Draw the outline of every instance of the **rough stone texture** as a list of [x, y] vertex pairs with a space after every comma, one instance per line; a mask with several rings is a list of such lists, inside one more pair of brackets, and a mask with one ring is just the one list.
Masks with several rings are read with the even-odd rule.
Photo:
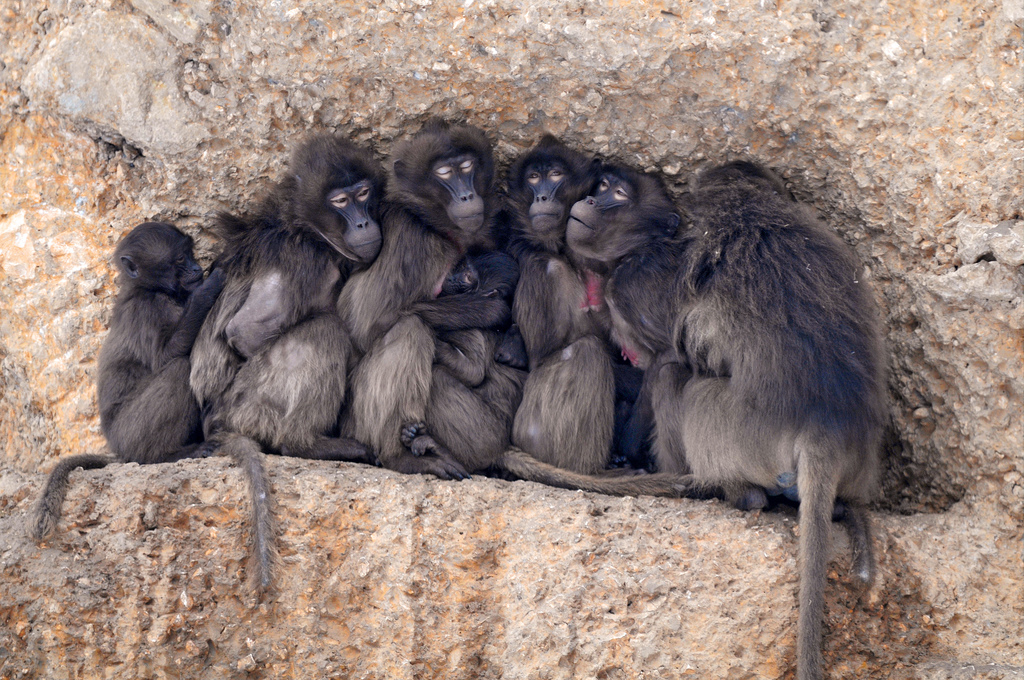
[[[659, 499], [620, 499], [551, 489], [530, 483], [482, 480], [454, 484], [362, 467], [268, 458], [283, 531], [282, 595], [256, 608], [239, 585], [244, 577], [244, 501], [241, 472], [222, 458], [139, 468], [134, 464], [76, 476], [60, 535], [40, 548], [23, 534], [24, 517], [40, 488], [41, 477], [8, 470], [0, 475], [0, 648], [7, 652], [0, 676], [18, 678], [181, 677], [222, 679], [257, 670], [267, 678], [506, 678], [789, 678], [795, 644], [796, 600], [795, 513], [744, 514], [717, 503]], [[837, 531], [828, 591], [825, 653], [834, 678], [1021, 678], [1024, 641], [1019, 545], [955, 510], [942, 515], [886, 516], [876, 523], [881, 557], [878, 584], [865, 594], [853, 587], [845, 532]]]
[[[174, 492], [178, 471], [129, 469], [78, 476], [71, 517], [93, 516], [82, 504], [94, 489], [102, 523], [38, 551], [23, 541], [15, 525], [56, 457], [102, 448], [95, 406], [95, 360], [107, 326], [114, 288], [108, 256], [120, 235], [143, 219], [169, 219], [195, 233], [206, 261], [217, 246], [202, 230], [213, 210], [245, 206], [280, 172], [289, 147], [309, 129], [337, 129], [386, 153], [394, 140], [435, 114], [461, 117], [490, 131], [505, 162], [548, 129], [574, 144], [660, 172], [679, 185], [704, 164], [747, 155], [771, 165], [857, 250], [878, 293], [891, 348], [892, 428], [879, 507], [888, 555], [886, 582], [864, 604], [844, 595], [845, 575], [831, 588], [829, 649], [836, 677], [943, 677], [1019, 677], [1024, 612], [1021, 555], [1024, 494], [1024, 6], [1021, 0], [829, 4], [815, 1], [581, 3], [498, 0], [385, 0], [375, 3], [176, 0], [6, 0], [0, 9], [0, 427], [5, 506], [1, 510], [6, 592], [3, 647], [47, 678], [68, 658], [92, 670], [111, 655], [141, 674], [202, 675], [207, 638], [215, 641], [211, 667], [286, 664], [272, 648], [353, 669], [353, 677], [450, 676], [436, 664], [488, 664], [493, 677], [638, 677], [683, 676], [690, 658], [726, 677], [776, 677], [792, 654], [793, 595], [791, 519], [770, 515], [752, 521], [712, 505], [603, 499], [616, 519], [586, 517], [580, 495], [484, 482], [457, 487], [369, 472], [281, 463], [277, 480], [294, 559], [341, 564], [354, 545], [372, 555], [323, 586], [345, 594], [320, 601], [291, 582], [273, 611], [247, 610], [235, 587], [241, 548], [234, 515], [235, 473], [211, 461], [217, 479]], [[678, 528], [658, 536], [636, 533], [635, 548], [605, 551], [571, 569], [561, 549], [531, 552], [528, 540], [586, 520], [612, 534], [638, 506]], [[645, 623], [616, 592], [647, 592], [625, 580], [640, 553], [674, 589]], [[179, 561], [175, 587], [192, 581], [191, 561], [203, 564], [202, 588], [213, 593], [198, 612], [178, 604], [165, 566]], [[123, 646], [110, 634], [130, 624], [139, 636], [147, 616], [155, 641], [149, 652]], [[304, 655], [295, 640], [322, 630], [344, 643]], [[527, 590], [506, 571], [523, 553], [538, 571]], [[56, 592], [57, 585], [107, 575], [117, 587], [81, 584], [82, 598]], [[301, 511], [332, 483], [347, 496], [322, 510]], [[118, 571], [141, 561], [153, 568], [144, 585]], [[411, 665], [386, 670], [388, 651], [401, 651]], [[188, 522], [219, 539], [189, 542]], [[118, 505], [107, 491], [114, 479], [127, 489]], [[544, 518], [545, 525], [519, 529], [522, 516]], [[87, 620], [66, 639], [51, 631]], [[525, 539], [497, 533], [490, 524], [522, 531]], [[20, 672], [0, 656], [0, 677]], [[366, 534], [345, 539], [351, 522]], [[179, 612], [191, 628], [170, 626]], [[84, 549], [106, 549], [109, 563]], [[393, 538], [404, 547], [388, 558]]]

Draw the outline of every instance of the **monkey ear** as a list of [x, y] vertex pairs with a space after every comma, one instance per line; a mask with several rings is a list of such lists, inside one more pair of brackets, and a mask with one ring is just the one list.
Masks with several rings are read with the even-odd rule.
[[134, 279], [138, 277], [138, 267], [131, 257], [127, 255], [122, 255], [120, 260], [125, 272], [130, 278]]
[[394, 171], [396, 176], [405, 180], [408, 176], [408, 166], [403, 159], [396, 159], [393, 165]]
[[667, 217], [666, 224], [666, 232], [670, 235], [675, 233], [680, 223], [680, 215], [676, 213], [672, 213]]

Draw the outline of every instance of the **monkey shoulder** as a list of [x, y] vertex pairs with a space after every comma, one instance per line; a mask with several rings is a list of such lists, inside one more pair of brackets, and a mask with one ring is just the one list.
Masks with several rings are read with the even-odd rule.
[[150, 368], [154, 365], [158, 353], [182, 315], [184, 304], [161, 292], [136, 290], [119, 298], [115, 306], [107, 338], [100, 355], [116, 361], [135, 361]]

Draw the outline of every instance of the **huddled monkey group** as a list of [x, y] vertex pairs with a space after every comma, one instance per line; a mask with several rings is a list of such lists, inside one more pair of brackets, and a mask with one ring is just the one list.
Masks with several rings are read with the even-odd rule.
[[766, 168], [741, 160], [699, 173], [675, 201], [660, 178], [570, 147], [548, 134], [512, 164], [500, 183], [489, 138], [478, 128], [434, 120], [393, 149], [387, 172], [372, 151], [330, 134], [314, 135], [295, 149], [288, 170], [259, 203], [239, 215], [220, 214], [212, 227], [224, 246], [206, 278], [193, 256], [191, 238], [167, 223], [144, 223], [127, 234], [113, 253], [121, 285], [97, 374], [101, 427], [113, 455], [78, 455], [58, 462], [31, 517], [31, 533], [40, 540], [55, 531], [71, 470], [102, 467], [113, 461], [156, 463], [214, 455], [230, 455], [244, 471], [251, 510], [250, 577], [257, 594], [272, 590], [279, 563], [263, 454], [364, 463], [457, 481], [484, 473], [601, 493], [723, 499], [742, 509], [764, 508], [778, 495], [799, 501], [800, 580], [797, 677], [821, 678], [821, 626], [831, 521], [842, 521], [850, 531], [855, 577], [867, 585], [873, 578], [874, 562], [866, 505], [874, 493], [884, 412], [884, 358], [873, 297], [853, 252]]

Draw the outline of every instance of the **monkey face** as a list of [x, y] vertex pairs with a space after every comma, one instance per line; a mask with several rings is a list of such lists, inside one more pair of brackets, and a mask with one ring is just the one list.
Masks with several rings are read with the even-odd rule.
[[441, 288], [441, 295], [451, 295], [476, 292], [479, 284], [479, 275], [476, 269], [468, 259], [464, 259], [459, 266], [453, 269], [449, 275], [445, 278]]
[[554, 232], [562, 227], [565, 205], [564, 196], [561, 190], [568, 172], [562, 163], [556, 161], [528, 165], [521, 180], [530, 189], [532, 200], [528, 213], [532, 231], [536, 233]]
[[351, 185], [327, 191], [326, 200], [330, 207], [331, 221], [330, 228], [324, 230], [323, 237], [339, 252], [350, 259], [363, 263], [373, 262], [380, 250], [382, 240], [379, 224], [373, 218], [370, 211], [376, 202], [373, 185], [368, 178]]
[[329, 134], [313, 136], [295, 150], [291, 163], [294, 174], [294, 189], [287, 192], [290, 210], [298, 227], [312, 230], [326, 243], [346, 259], [361, 264], [368, 264], [375, 259], [381, 248], [381, 230], [379, 224], [379, 208], [384, 189], [383, 170], [369, 151]]
[[168, 223], [148, 222], [137, 226], [122, 240], [115, 251], [115, 258], [122, 275], [137, 288], [161, 292], [183, 299], [203, 282], [203, 271], [193, 257], [193, 239]]
[[635, 218], [633, 208], [636, 189], [625, 180], [607, 172], [601, 178], [594, 192], [572, 206], [566, 229], [566, 237], [569, 247], [585, 257], [608, 263], [625, 253], [622, 236], [632, 229]]
[[483, 197], [476, 187], [474, 181], [478, 164], [477, 158], [472, 154], [461, 154], [437, 160], [432, 166], [431, 174], [435, 184], [445, 189], [440, 194], [449, 218], [459, 230], [465, 233], [474, 233], [480, 229], [484, 223], [485, 207]]
[[665, 238], [676, 235], [680, 218], [663, 186], [656, 177], [639, 173], [627, 167], [608, 164], [605, 168], [592, 194], [572, 206], [566, 230], [566, 240], [571, 254], [589, 262], [588, 266], [611, 267], [628, 253], [654, 237]]
[[598, 159], [575, 151], [550, 135], [545, 135], [533, 149], [515, 162], [510, 171], [509, 193], [523, 229], [529, 239], [554, 247], [564, 241], [566, 224], [571, 206], [590, 192], [598, 179], [601, 163]]

